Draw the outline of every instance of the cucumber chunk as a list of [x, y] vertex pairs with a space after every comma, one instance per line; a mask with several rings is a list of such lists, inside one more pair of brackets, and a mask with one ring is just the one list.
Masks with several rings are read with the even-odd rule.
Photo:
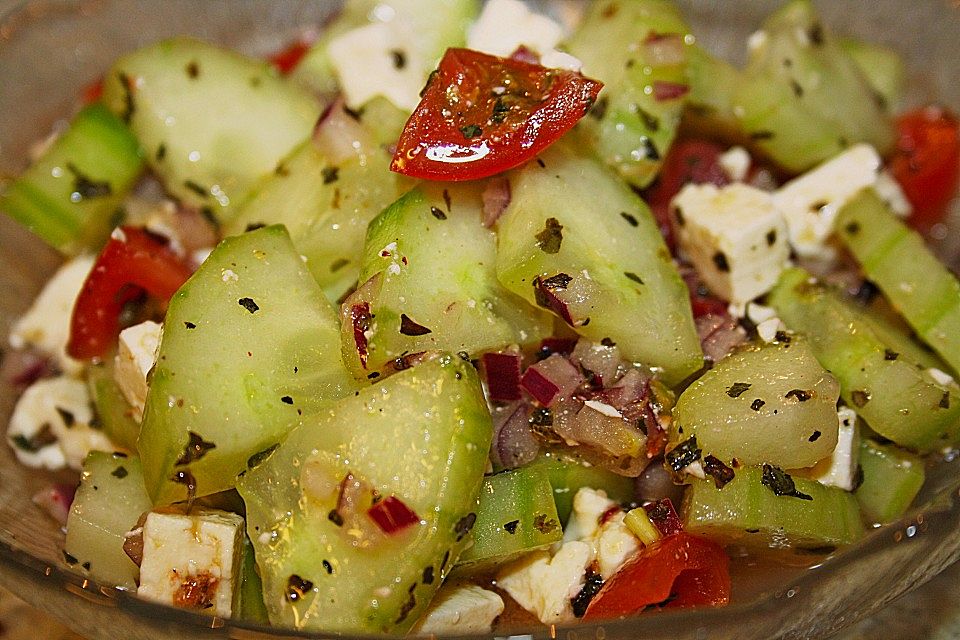
[[572, 510], [573, 500], [578, 491], [585, 487], [604, 491], [610, 499], [621, 504], [627, 504], [634, 500], [634, 479], [616, 474], [599, 467], [587, 464], [582, 461], [563, 455], [550, 454], [542, 456], [525, 467], [533, 470], [542, 469], [547, 473], [553, 492], [557, 513], [561, 523], [566, 524]]
[[857, 501], [851, 493], [798, 477], [793, 478], [796, 490], [811, 499], [804, 499], [789, 495], [778, 495], [762, 482], [763, 471], [757, 467], [744, 467], [736, 470], [735, 478], [721, 489], [717, 489], [712, 479], [693, 480], [684, 497], [682, 512], [685, 530], [714, 539], [754, 546], [809, 548], [851, 544], [864, 534]]
[[262, 581], [257, 570], [255, 554], [253, 545], [245, 535], [243, 543], [243, 557], [239, 587], [239, 619], [264, 624], [269, 624], [269, 617], [263, 599]]
[[839, 153], [857, 142], [868, 142], [883, 155], [894, 143], [894, 132], [891, 120], [862, 72], [820, 20], [810, 0], [793, 0], [770, 16], [764, 24], [738, 87], [735, 106], [743, 128], [760, 149], [788, 171], [799, 173]]
[[907, 74], [906, 67], [899, 53], [894, 50], [884, 46], [851, 38], [840, 38], [839, 43], [841, 47], [857, 65], [882, 103], [885, 108], [895, 108], [900, 101], [905, 87]]
[[860, 445], [860, 463], [863, 473], [863, 483], [856, 489], [855, 494], [865, 518], [869, 521], [883, 524], [895, 520], [905, 513], [920, 490], [925, 480], [925, 466], [923, 460], [917, 456], [891, 445], [882, 445], [865, 438]]
[[[349, 633], [404, 633], [415, 623], [469, 541], [468, 533], [477, 518], [477, 501], [492, 435], [492, 426], [477, 373], [470, 364], [453, 355], [444, 355], [396, 374], [341, 401], [294, 430], [278, 448], [264, 452], [237, 484], [246, 504], [248, 533], [254, 544], [271, 622], [286, 627]], [[377, 494], [385, 501], [399, 499], [419, 520], [392, 533], [382, 532], [368, 514]]]
[[206, 210], [221, 221], [229, 218], [236, 205], [242, 202], [257, 180], [275, 170], [279, 162], [310, 135], [322, 110], [319, 101], [303, 88], [280, 77], [269, 64], [190, 38], [174, 38], [145, 47], [120, 58], [105, 78], [103, 99], [106, 105], [132, 128], [152, 169], [161, 177], [168, 191], [185, 203]]
[[74, 117], [69, 127], [37, 161], [0, 194], [0, 210], [19, 222], [51, 246], [66, 254], [75, 254], [84, 249], [98, 249], [119, 219], [119, 206], [142, 172], [144, 165], [137, 142], [124, 123], [101, 104], [97, 103], [86, 107]]
[[552, 147], [536, 162], [532, 162], [511, 175], [512, 199], [499, 221], [497, 261], [497, 275], [501, 283], [530, 302], [553, 310], [580, 334], [598, 342], [606, 339], [614, 341], [625, 359], [661, 368], [664, 381], [673, 386], [702, 367], [703, 358], [693, 321], [688, 294], [648, 208], [616, 176], [591, 159], [579, 157], [561, 143]]
[[473, 530], [474, 544], [461, 555], [458, 566], [473, 571], [482, 570], [512, 559], [525, 552], [549, 545], [562, 539], [563, 533], [553, 496], [553, 490], [546, 468], [542, 466], [527, 466], [486, 477], [482, 486], [476, 524]]
[[336, 313], [312, 278], [282, 226], [271, 226], [224, 240], [171, 300], [146, 403], [139, 444], [147, 487], [156, 504], [166, 504], [233, 488], [237, 474], [246, 469], [249, 457], [278, 443], [293, 426], [327, 406], [329, 402], [352, 392], [355, 387], [340, 358]]
[[711, 454], [728, 463], [735, 458], [741, 463], [751, 465], [767, 462], [786, 469], [811, 466], [834, 451], [838, 440], [837, 402], [840, 390], [838, 381], [819, 364], [809, 343], [803, 337], [784, 335], [776, 342], [744, 348], [723, 358], [710, 370], [691, 384], [679, 397], [673, 412], [674, 419], [671, 439], [675, 442], [695, 436], [705, 455]]
[[[580, 129], [599, 156], [633, 185], [642, 188], [651, 182], [659, 170], [664, 155], [675, 137], [688, 90], [686, 70], [690, 30], [675, 4], [667, 0], [604, 0], [592, 2], [579, 26], [566, 45], [569, 52], [583, 62], [583, 73], [605, 83], [603, 93], [587, 117], [581, 121]], [[669, 49], [669, 55], [657, 54], [657, 39], [670, 41], [671, 46], [659, 45], [661, 51]]]
[[920, 235], [910, 229], [890, 212], [883, 200], [872, 190], [865, 190], [856, 199], [841, 210], [836, 221], [839, 236], [861, 264], [868, 278], [873, 281], [919, 336], [943, 358], [955, 372], [960, 371], [960, 282], [928, 249]]
[[95, 407], [98, 424], [110, 441], [132, 452], [137, 451], [137, 441], [141, 425], [133, 417], [131, 407], [114, 379], [113, 358], [107, 357], [103, 363], [91, 364], [87, 369], [87, 379], [91, 397]]
[[[371, 222], [366, 237], [360, 281], [364, 283], [341, 307], [344, 361], [361, 378], [404, 354], [439, 349], [473, 355], [514, 345], [534, 345], [553, 333], [552, 318], [503, 287], [495, 276], [496, 234], [481, 225], [481, 184], [437, 184], [425, 183], [404, 195]], [[357, 323], [361, 307], [370, 319], [363, 338], [358, 344]]]
[[806, 334], [820, 363], [840, 381], [842, 399], [878, 433], [902, 446], [921, 451], [929, 451], [955, 441], [960, 427], [960, 395], [939, 383], [905, 353], [898, 352], [872, 329], [872, 323], [880, 321], [876, 316], [866, 321], [861, 312], [837, 293], [818, 283], [804, 270], [794, 269], [784, 272], [774, 290], [769, 294], [767, 303], [776, 309], [781, 319], [792, 329]]
[[124, 534], [134, 528], [142, 514], [151, 509], [152, 503], [144, 487], [140, 459], [122, 454], [93, 451], [84, 461], [80, 484], [67, 519], [64, 557], [68, 565], [75, 570], [81, 570], [94, 580], [106, 586], [114, 586], [136, 591], [139, 568], [124, 552]]

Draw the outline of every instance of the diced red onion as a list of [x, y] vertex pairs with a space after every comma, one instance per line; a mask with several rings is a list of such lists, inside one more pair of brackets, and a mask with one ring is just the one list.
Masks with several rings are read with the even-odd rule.
[[680, 98], [686, 95], [690, 90], [690, 85], [657, 80], [653, 82], [653, 94], [654, 98], [657, 102], [661, 102]]
[[668, 498], [663, 498], [643, 506], [646, 512], [651, 521], [657, 528], [664, 537], [683, 531], [683, 525], [673, 505], [672, 501]]
[[487, 384], [488, 398], [496, 402], [509, 402], [521, 399], [522, 395], [520, 385], [521, 363], [520, 355], [515, 353], [486, 353], [481, 356], [481, 361]]
[[521, 45], [511, 54], [510, 59], [531, 64], [540, 64], [540, 56], [534, 51], [523, 45]]
[[576, 368], [569, 360], [558, 354], [555, 354], [527, 368], [521, 379], [521, 385], [537, 402], [546, 407], [550, 407], [558, 398], [571, 395], [584, 380]]
[[534, 460], [539, 453], [540, 445], [533, 433], [530, 426], [527, 406], [520, 402], [511, 407], [506, 407], [498, 417], [504, 418], [495, 423], [493, 452], [498, 463], [505, 468], [516, 468]]
[[367, 325], [370, 319], [370, 308], [368, 302], [350, 305], [350, 314], [352, 321], [354, 340], [361, 364], [365, 369], [367, 364], [368, 354], [368, 340], [365, 333], [368, 327]]
[[3, 380], [7, 381], [17, 391], [22, 391], [42, 378], [52, 377], [57, 371], [57, 365], [51, 358], [32, 349], [16, 350], [7, 353], [2, 362]]
[[737, 321], [728, 315], [708, 314], [694, 319], [705, 357], [715, 363], [728, 354], [737, 346], [747, 341], [747, 334]]
[[388, 535], [396, 533], [419, 522], [420, 517], [402, 501], [394, 496], [388, 496], [375, 504], [367, 510], [367, 514], [382, 531]]
[[345, 111], [343, 99], [339, 99], [332, 104], [328, 108], [318, 121], [313, 134], [313, 142], [320, 151], [325, 159], [333, 165], [338, 165], [361, 154], [361, 149], [369, 146], [368, 134], [356, 119]]
[[484, 226], [488, 228], [492, 227], [509, 205], [511, 200], [511, 188], [509, 180], [506, 177], [500, 176], [493, 178], [488, 182], [481, 195], [482, 201], [482, 222]]
[[39, 506], [61, 525], [65, 525], [75, 494], [76, 486], [72, 484], [60, 483], [56, 483], [41, 490], [32, 497], [33, 503]]
[[[547, 278], [536, 277], [533, 283], [537, 305], [550, 310], [571, 326], [577, 326], [577, 322], [573, 317], [567, 301], [563, 299], [562, 295], [572, 278], [566, 274], [561, 273]], [[566, 279], [560, 287], [560, 279]]]
[[685, 45], [682, 36], [676, 33], [662, 34], [652, 33], [642, 42], [645, 54], [645, 60], [650, 66], [657, 67], [682, 64], [686, 59]]
[[646, 467], [642, 473], [635, 479], [635, 498], [642, 503], [668, 498], [673, 502], [679, 502], [682, 498], [684, 487], [674, 483], [670, 474], [664, 467], [661, 460], [656, 460]]
[[582, 404], [578, 401], [564, 399], [554, 411], [554, 430], [566, 440], [589, 446], [615, 458], [645, 458], [645, 438], [644, 434], [621, 418], [607, 414]]
[[612, 383], [616, 378], [621, 362], [619, 350], [616, 346], [608, 346], [598, 343], [594, 343], [587, 339], [581, 339], [577, 344], [570, 358], [583, 369], [591, 374], [594, 386], [601, 387]]
[[587, 395], [588, 399], [598, 400], [612, 406], [622, 412], [629, 410], [636, 410], [638, 404], [641, 408], [647, 404], [649, 387], [649, 376], [637, 369], [630, 369], [611, 387], [595, 391]]
[[549, 337], [542, 340], [537, 351], [537, 355], [539, 359], [544, 359], [555, 353], [569, 355], [575, 347], [577, 342], [577, 338], [567, 338]]

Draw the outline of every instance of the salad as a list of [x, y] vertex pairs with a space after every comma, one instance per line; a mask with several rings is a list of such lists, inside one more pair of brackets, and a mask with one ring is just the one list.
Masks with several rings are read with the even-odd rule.
[[87, 93], [66, 131], [39, 145], [32, 166], [0, 191], [0, 208], [65, 255], [65, 262], [9, 336], [24, 364], [7, 440], [24, 465], [80, 471], [79, 486], [56, 485], [36, 499], [65, 524], [64, 564], [97, 582], [212, 615], [324, 632], [461, 634], [525, 624], [606, 620], [666, 607], [722, 606], [731, 600], [731, 557], [742, 549], [789, 564], [834, 553], [906, 511], [924, 483], [925, 467], [958, 441], [960, 285], [920, 235], [941, 227], [960, 178], [957, 118], [937, 106], [897, 113], [904, 72], [896, 53], [831, 33], [806, 0], [787, 1], [749, 40], [747, 66], [738, 69], [703, 49], [676, 7], [664, 0], [600, 0], [545, 16], [514, 0], [351, 0], [319, 36], [262, 61], [191, 39], [173, 38], [124, 55]]

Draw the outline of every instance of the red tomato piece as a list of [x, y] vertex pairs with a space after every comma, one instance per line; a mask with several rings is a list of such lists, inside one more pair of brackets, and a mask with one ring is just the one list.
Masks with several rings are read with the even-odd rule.
[[144, 291], [165, 303], [191, 275], [189, 267], [169, 249], [166, 243], [142, 229], [134, 227], [121, 227], [113, 233], [96, 261], [82, 288], [74, 306], [67, 352], [72, 358], [87, 359], [101, 356], [111, 348], [120, 331], [119, 320], [124, 305], [135, 299]]
[[956, 194], [960, 180], [960, 124], [952, 113], [939, 107], [932, 106], [905, 113], [897, 119], [898, 139], [890, 165], [891, 170], [914, 209], [908, 221], [914, 226], [922, 230], [928, 229], [944, 217], [949, 203]]
[[285, 49], [270, 56], [269, 61], [284, 75], [288, 74], [299, 64], [310, 48], [310, 44], [302, 41], [297, 41], [290, 45]]
[[395, 172], [423, 179], [454, 181], [479, 179], [513, 168], [533, 158], [571, 128], [584, 116], [596, 99], [603, 84], [570, 70], [550, 69], [525, 61], [497, 57], [466, 49], [448, 49], [423, 91], [421, 101], [409, 119], [399, 139], [391, 168]]
[[83, 88], [82, 93], [82, 102], [86, 105], [93, 104], [101, 99], [103, 91], [103, 79], [101, 78]]
[[729, 571], [729, 560], [722, 547], [712, 541], [685, 533], [676, 533], [640, 550], [627, 561], [614, 575], [609, 578], [591, 602], [583, 619], [596, 621], [641, 613], [648, 606], [662, 604], [666, 607], [721, 606], [729, 602], [731, 586]]

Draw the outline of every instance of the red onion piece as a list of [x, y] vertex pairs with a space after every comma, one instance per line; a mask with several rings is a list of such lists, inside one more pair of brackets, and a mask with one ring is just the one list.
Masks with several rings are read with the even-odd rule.
[[506, 177], [500, 176], [493, 178], [488, 182], [481, 195], [482, 201], [482, 222], [484, 226], [488, 228], [492, 227], [509, 205], [511, 198], [511, 189], [509, 180]]
[[[589, 393], [588, 399], [598, 400], [612, 406], [623, 413], [625, 411], [638, 412], [637, 405], [641, 408], [648, 404], [649, 390], [649, 376], [637, 369], [630, 369], [611, 387]], [[638, 413], [635, 417], [639, 418], [641, 414]]]
[[394, 496], [389, 496], [378, 502], [368, 509], [367, 514], [382, 531], [389, 535], [394, 534], [410, 526], [419, 523], [420, 517], [402, 501]]
[[2, 379], [10, 384], [16, 391], [21, 392], [39, 380], [56, 375], [58, 369], [55, 361], [51, 358], [32, 349], [9, 351], [2, 360]]
[[646, 512], [651, 521], [657, 528], [664, 537], [683, 531], [683, 525], [673, 505], [672, 501], [668, 498], [663, 498], [643, 506]]
[[32, 497], [33, 503], [39, 506], [61, 525], [65, 525], [75, 494], [76, 486], [72, 484], [60, 483], [56, 483], [40, 491]]
[[559, 354], [555, 354], [527, 368], [521, 379], [521, 385], [537, 402], [546, 407], [550, 407], [558, 398], [570, 395], [584, 381], [577, 368], [568, 360]]
[[498, 463], [505, 468], [516, 468], [532, 461], [537, 457], [540, 449], [540, 443], [531, 431], [527, 406], [517, 402], [515, 406], [505, 408], [501, 416], [505, 418], [495, 423], [493, 452]]
[[358, 121], [345, 110], [345, 104], [340, 98], [328, 107], [316, 124], [313, 135], [313, 143], [323, 155], [333, 166], [362, 154], [364, 150], [370, 147], [369, 135], [363, 128]]
[[361, 364], [366, 369], [368, 354], [368, 341], [365, 332], [369, 329], [369, 325], [371, 317], [369, 305], [367, 302], [350, 305], [350, 316], [352, 321], [354, 340], [355, 344]]
[[535, 298], [538, 305], [553, 312], [571, 326], [577, 325], [571, 313], [567, 302], [563, 299], [562, 295], [573, 278], [566, 273], [560, 273], [546, 278], [536, 277], [533, 282]]
[[531, 64], [540, 64], [540, 56], [534, 51], [523, 45], [521, 45], [511, 54], [510, 59]]
[[660, 102], [677, 99], [682, 97], [689, 93], [690, 89], [690, 85], [657, 80], [653, 82], [653, 94], [656, 101]]
[[522, 396], [520, 385], [521, 363], [520, 355], [515, 353], [484, 353], [480, 359], [487, 383], [488, 399], [497, 402], [508, 402], [520, 400]]
[[594, 343], [586, 339], [580, 339], [571, 356], [574, 363], [578, 364], [582, 369], [590, 374], [593, 385], [599, 387], [611, 384], [616, 378], [621, 362], [619, 350], [612, 342], [609, 346], [598, 343]]
[[550, 337], [542, 340], [537, 351], [538, 359], [544, 359], [555, 353], [569, 355], [575, 347], [577, 342], [577, 338], [566, 338]]
[[636, 459], [640, 461], [633, 475], [637, 475], [646, 463], [644, 434], [621, 417], [610, 415], [571, 399], [564, 399], [553, 412], [554, 419], [553, 426], [554, 431], [566, 440], [590, 447], [610, 458], [627, 461]]
[[646, 62], [653, 67], [658, 67], [682, 64], [687, 59], [682, 36], [676, 33], [662, 34], [652, 33], [643, 41], [644, 57]]
[[747, 334], [737, 321], [725, 313], [721, 315], [709, 314], [696, 318], [695, 323], [705, 357], [713, 362], [717, 362], [732, 351], [735, 347], [747, 341]]

